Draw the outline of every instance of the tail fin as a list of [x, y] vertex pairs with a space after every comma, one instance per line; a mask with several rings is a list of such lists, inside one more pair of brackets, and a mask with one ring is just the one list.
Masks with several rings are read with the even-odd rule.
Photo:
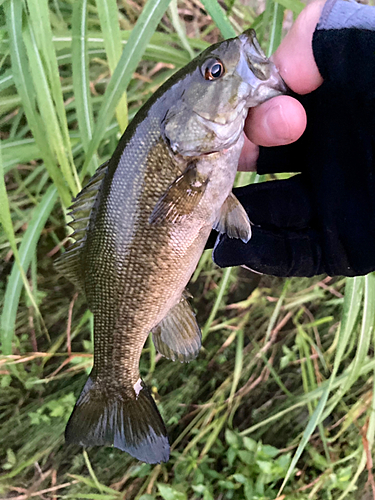
[[108, 388], [96, 382], [90, 376], [85, 385], [68, 422], [65, 433], [66, 442], [78, 444], [85, 446], [113, 446], [128, 453], [139, 460], [151, 464], [169, 461], [169, 444], [165, 426], [154, 401], [146, 386], [140, 378], [133, 389], [124, 389], [120, 392], [112, 387]]

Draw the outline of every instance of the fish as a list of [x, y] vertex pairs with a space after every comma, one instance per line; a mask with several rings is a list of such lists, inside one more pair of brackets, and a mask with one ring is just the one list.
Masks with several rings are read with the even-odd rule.
[[139, 373], [139, 363], [143, 346], [150, 333], [157, 351], [166, 358], [186, 363], [197, 357], [201, 344], [201, 332], [191, 305], [186, 287], [196, 267], [212, 229], [248, 243], [251, 236], [251, 224], [243, 207], [232, 193], [239, 158], [244, 142], [243, 128], [248, 109], [288, 90], [275, 66], [264, 54], [256, 38], [254, 30], [250, 29], [238, 36], [212, 45], [167, 80], [142, 107], [128, 126], [110, 159], [100, 167], [73, 201], [71, 212], [74, 242], [56, 262], [57, 270], [81, 289], [94, 316], [94, 355], [93, 368], [72, 412], [65, 431], [66, 442], [89, 446], [112, 446], [128, 453], [138, 460], [151, 464], [169, 461], [169, 443], [165, 425], [150, 392]]

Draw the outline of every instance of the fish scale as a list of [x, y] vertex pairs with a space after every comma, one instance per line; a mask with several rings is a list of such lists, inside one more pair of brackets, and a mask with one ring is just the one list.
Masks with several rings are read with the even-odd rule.
[[165, 83], [139, 111], [123, 135], [113, 155], [75, 199], [72, 210], [75, 243], [56, 263], [57, 269], [84, 290], [88, 304], [94, 316], [94, 366], [67, 424], [66, 441], [86, 446], [97, 445], [110, 445], [126, 451], [136, 458], [149, 463], [168, 461], [169, 445], [165, 426], [149, 391], [139, 375], [139, 362], [143, 346], [150, 332], [156, 348], [165, 357], [187, 363], [197, 356], [201, 345], [201, 333], [190, 305], [185, 288], [198, 262], [212, 227], [246, 243], [251, 238], [251, 227], [246, 212], [231, 192], [243, 143], [243, 127], [248, 108], [287, 91], [273, 63], [263, 55], [252, 29], [237, 37], [214, 45], [202, 53]]

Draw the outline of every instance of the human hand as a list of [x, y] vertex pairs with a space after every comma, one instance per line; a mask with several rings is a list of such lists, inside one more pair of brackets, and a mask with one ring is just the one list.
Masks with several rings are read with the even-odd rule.
[[354, 276], [366, 274], [375, 270], [375, 77], [375, 7], [339, 0], [329, 0], [324, 4], [315, 1], [302, 12], [291, 31], [273, 57], [285, 81], [295, 92], [295, 99], [281, 95], [251, 111], [246, 126], [246, 133], [253, 143], [247, 142], [242, 156], [241, 167], [253, 168], [255, 163], [259, 174], [286, 172], [301, 172], [287, 179], [259, 183], [234, 189], [234, 193], [244, 207], [252, 223], [253, 235], [247, 244], [223, 234], [220, 235], [213, 252], [214, 261], [221, 267], [243, 265], [259, 272], [279, 276], [310, 276], [321, 274]]
[[[259, 146], [280, 146], [294, 142], [301, 136], [306, 127], [306, 113], [302, 105], [295, 99], [289, 96], [278, 96], [250, 110], [245, 125], [245, 142], [239, 164], [239, 170], [255, 170], [259, 152]], [[321, 85], [323, 81], [316, 64], [312, 50], [312, 38], [325, 1], [319, 0], [307, 6], [298, 17], [291, 29], [282, 42], [272, 58], [284, 80], [291, 90], [299, 94], [306, 94], [312, 92]]]

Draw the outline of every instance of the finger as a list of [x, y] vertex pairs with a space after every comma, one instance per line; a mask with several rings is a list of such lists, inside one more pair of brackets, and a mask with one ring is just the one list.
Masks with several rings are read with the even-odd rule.
[[258, 159], [259, 155], [259, 147], [255, 144], [250, 141], [245, 134], [245, 139], [244, 144], [239, 161], [238, 166], [238, 170], [243, 171], [256, 171], [256, 163]]
[[323, 80], [319, 72], [313, 55], [312, 44], [312, 37], [321, 14], [325, 1], [319, 0], [310, 4], [303, 10], [275, 53], [272, 57], [273, 62], [276, 64], [282, 77], [289, 87], [295, 92], [301, 94], [310, 93], [321, 85]]
[[[289, 144], [297, 140], [302, 134], [306, 127], [306, 113], [302, 105], [295, 99], [289, 96], [278, 96], [254, 108], [250, 109], [244, 128], [246, 134], [252, 143], [263, 146], [277, 146]], [[252, 161], [251, 157], [248, 161]]]

